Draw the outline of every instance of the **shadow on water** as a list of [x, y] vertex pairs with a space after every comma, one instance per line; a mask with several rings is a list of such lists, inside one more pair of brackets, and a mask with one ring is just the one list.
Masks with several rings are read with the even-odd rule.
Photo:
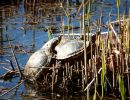
[[[30, 55], [37, 50], [42, 47], [45, 42], [49, 40], [48, 31], [51, 30], [52, 34], [53, 32], [52, 37], [54, 37], [60, 33], [67, 33], [68, 31], [67, 24], [67, 18], [65, 14], [63, 6], [67, 4], [66, 3], [65, 0], [11, 0], [0, 0], [0, 95], [6, 92], [11, 88], [17, 85], [19, 82], [18, 72], [13, 71], [9, 74], [8, 72], [13, 69], [17, 70], [17, 65], [13, 55], [12, 56], [11, 48], [9, 44], [10, 40], [10, 42], [13, 48], [20, 67], [23, 70], [26, 63]], [[32, 84], [23, 83], [22, 85], [8, 93], [4, 96], [1, 98], [12, 99], [21, 99], [25, 100], [38, 99], [46, 99], [67, 100], [69, 99], [74, 100], [86, 100], [88, 96], [84, 95], [78, 94], [75, 93], [74, 95], [70, 94], [64, 95], [59, 93], [53, 94], [44, 93], [41, 91], [37, 91], [36, 87], [30, 85]], [[102, 24], [106, 24], [107, 21], [108, 23], [108, 19], [111, 19], [112, 21], [117, 19], [117, 9], [115, 0], [106, 0], [104, 3], [103, 0], [93, 0], [96, 2], [92, 4], [91, 9], [92, 10], [91, 14], [92, 32], [94, 32], [97, 28], [96, 24], [100, 18], [100, 16], [99, 12], [104, 14], [103, 15], [102, 20]], [[82, 17], [82, 10], [78, 12], [79, 8], [79, 4], [81, 4], [81, 0], [71, 0], [71, 7], [69, 8], [69, 12], [71, 16], [70, 31], [72, 33], [80, 33], [81, 31], [80, 29]], [[128, 0], [121, 0], [120, 12], [122, 15], [125, 11], [126, 17], [128, 14], [130, 5], [130, 1]], [[8, 42], [7, 39], [6, 34], [10, 35], [9, 36], [9, 41]], [[11, 79], [7, 75], [12, 76]], [[7, 77], [5, 78], [5, 72]], [[105, 31], [105, 27], [103, 30]], [[2, 80], [4, 79], [7, 81]], [[49, 3], [52, 2], [53, 1], [53, 3]], [[92, 97], [89, 98], [92, 99]], [[13, 74], [18, 74], [16, 75]]]

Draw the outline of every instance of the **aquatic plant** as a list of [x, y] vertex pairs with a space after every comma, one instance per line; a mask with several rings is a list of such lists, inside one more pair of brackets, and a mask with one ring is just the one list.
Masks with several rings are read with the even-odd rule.
[[120, 18], [120, 0], [116, 0], [118, 11], [118, 21]]
[[104, 95], [104, 84], [105, 86], [104, 82], [105, 84], [105, 80], [106, 66], [106, 62], [105, 49], [105, 44], [104, 46], [105, 41], [103, 39], [102, 42], [102, 53], [101, 57], [102, 61], [102, 69], [101, 78], [102, 92], [102, 98]]
[[69, 10], [69, 0], [67, 0], [67, 4], [66, 9], [65, 9], [62, 4], [62, 7], [64, 12], [67, 18], [67, 24], [68, 30], [68, 34], [70, 34], [70, 18], [71, 18]]
[[126, 100], [125, 94], [125, 90], [124, 83], [119, 73], [118, 78], [119, 88], [119, 92], [120, 90], [122, 100]]
[[52, 37], [52, 31], [50, 27], [48, 27], [48, 39], [50, 40]]

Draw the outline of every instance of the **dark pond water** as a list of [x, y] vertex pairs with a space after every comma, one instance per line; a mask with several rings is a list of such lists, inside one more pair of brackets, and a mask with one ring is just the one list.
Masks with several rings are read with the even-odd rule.
[[[8, 0], [5, 1], [7, 2], [1, 2], [0, 0], [1, 5], [0, 6], [0, 76], [1, 76], [7, 72], [9, 70], [3, 69], [6, 68], [11, 69], [11, 67], [10, 63], [11, 61], [14, 67], [16, 66], [16, 62], [14, 61], [14, 57], [12, 56], [11, 49], [8, 42], [7, 41], [6, 34], [8, 34], [12, 47], [15, 47], [15, 52], [18, 62], [19, 66], [23, 69], [31, 53], [37, 50], [42, 47], [45, 42], [48, 41], [48, 33], [47, 29], [52, 28], [54, 28], [54, 33], [56, 33], [51, 36], [54, 37], [60, 32], [64, 31], [64, 33], [67, 33], [66, 29], [63, 30], [63, 26], [68, 24], [67, 23], [67, 18], [64, 13], [62, 6], [61, 8], [61, 3], [55, 4], [42, 3], [38, 3], [38, 2], [34, 4], [30, 2], [27, 3], [21, 0], [20, 2], [17, 0], [17, 3], [16, 1], [12, 4], [10, 4], [10, 2], [7, 3]], [[86, 96], [60, 96], [60, 94], [56, 95], [48, 95], [44, 93], [41, 93], [44, 95], [38, 95], [36, 91], [35, 91], [31, 88], [25, 86], [27, 85], [23, 84], [16, 89], [8, 93], [0, 98], [17, 100], [21, 99], [25, 100], [42, 99], [49, 99], [70, 100], [87, 100]], [[106, 24], [109, 18], [109, 20], [113, 21], [117, 19], [117, 13], [116, 0], [95, 0], [96, 2], [91, 5], [91, 23], [96, 22], [100, 17], [102, 11], [103, 16], [102, 19], [102, 24]], [[75, 0], [71, 0], [73, 2], [70, 7], [71, 8], [70, 13], [71, 11], [71, 21], [70, 25], [74, 27], [80, 27], [81, 18], [82, 12], [82, 10], [77, 13], [78, 7], [75, 6]], [[20, 79], [21, 78], [17, 77], [15, 78], [10, 79], [12, 80], [5, 81], [2, 79], [0, 79], [0, 96], [5, 91], [17, 85]], [[128, 15], [130, 4], [130, 0], [121, 0], [120, 10], [120, 14], [123, 15], [123, 14]], [[80, 33], [80, 28], [76, 28], [78, 29], [73, 29], [69, 31], [72, 33]], [[90, 31], [94, 32], [97, 27], [96, 27]], [[102, 31], [106, 31], [104, 28]], [[75, 14], [77, 14], [76, 18]]]

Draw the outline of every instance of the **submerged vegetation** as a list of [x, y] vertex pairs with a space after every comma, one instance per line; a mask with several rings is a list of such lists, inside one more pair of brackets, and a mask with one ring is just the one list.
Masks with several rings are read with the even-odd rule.
[[[2, 61], [0, 62], [1, 68], [7, 70], [7, 72], [0, 76], [0, 80], [10, 80], [15, 77], [20, 76], [21, 78], [19, 83], [12, 88], [8, 89], [0, 89], [0, 98], [9, 93], [15, 89], [17, 89], [20, 85], [24, 83], [27, 88], [32, 85], [31, 89], [37, 91], [37, 96], [39, 96], [39, 93], [54, 94], [58, 97], [67, 93], [69, 95], [78, 95], [83, 94], [88, 99], [92, 96], [94, 100], [99, 99], [104, 99], [109, 98], [110, 95], [113, 98], [120, 98], [123, 100], [130, 97], [130, 10], [128, 5], [125, 9], [122, 14], [121, 7], [122, 0], [115, 0], [114, 4], [106, 0], [106, 2], [101, 0], [53, 0], [23, 0], [25, 12], [21, 22], [23, 26], [18, 27], [16, 28], [23, 31], [25, 36], [28, 35], [26, 31], [30, 30], [32, 31], [32, 35], [29, 40], [31, 43], [28, 48], [23, 45], [13, 45], [16, 43], [10, 37], [11, 33], [8, 32], [8, 22], [6, 16], [10, 17], [14, 17], [13, 14], [18, 13], [13, 11], [13, 5], [9, 10], [7, 9], [4, 15], [1, 15], [1, 23], [5, 22], [5, 28], [1, 24], [0, 43], [0, 56], [4, 58], [7, 51], [2, 48], [4, 46], [10, 51], [8, 61], [6, 61], [11, 67], [10, 69], [6, 66], [2, 66]], [[24, 69], [20, 68], [19, 61], [17, 57], [20, 51], [20, 55], [25, 56], [22, 54], [28, 54], [36, 51], [36, 41], [35, 39], [37, 30], [41, 32], [45, 32], [48, 36], [43, 36], [50, 40], [54, 37], [58, 36], [63, 37], [56, 45], [62, 46], [65, 42], [69, 40], [84, 41], [83, 47], [71, 54], [67, 57], [63, 59], [58, 59], [54, 57], [50, 60], [51, 64], [44, 68], [40, 68], [42, 71], [37, 79], [30, 83], [26, 76], [21, 73]], [[109, 7], [109, 14], [106, 14], [105, 8]], [[39, 39], [42, 39], [42, 34], [38, 34]], [[113, 15], [112, 11], [114, 6], [114, 10], [116, 11]], [[124, 1], [130, 4], [129, 0]], [[19, 23], [13, 22], [14, 25]], [[97, 5], [101, 5], [98, 9]], [[89, 45], [88, 45], [86, 41], [89, 41]], [[22, 96], [26, 96], [23, 92]], [[78, 21], [78, 27], [76, 25]], [[25, 64], [27, 62], [27, 58]]]

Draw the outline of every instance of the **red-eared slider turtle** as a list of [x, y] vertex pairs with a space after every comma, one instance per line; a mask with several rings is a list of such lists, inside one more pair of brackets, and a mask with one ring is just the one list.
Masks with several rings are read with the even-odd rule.
[[48, 66], [54, 53], [54, 51], [53, 53], [55, 47], [59, 42], [61, 38], [62, 37], [57, 37], [55, 38], [54, 38], [50, 40], [46, 43], [45, 44], [42, 48], [31, 55], [26, 65], [25, 64], [24, 74], [25, 76], [30, 78], [31, 79], [36, 79], [40, 74], [44, 68], [44, 67]]

